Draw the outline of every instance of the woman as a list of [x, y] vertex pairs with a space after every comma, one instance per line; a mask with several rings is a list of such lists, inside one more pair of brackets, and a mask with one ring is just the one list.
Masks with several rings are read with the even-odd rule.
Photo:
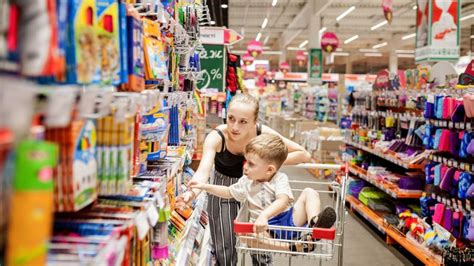
[[[237, 182], [243, 174], [244, 157], [243, 153], [245, 147], [251, 139], [263, 133], [279, 135], [274, 129], [256, 123], [259, 110], [258, 101], [250, 95], [241, 94], [234, 97], [230, 102], [227, 115], [227, 124], [220, 125], [206, 136], [203, 148], [203, 155], [199, 166], [193, 178], [200, 182], [207, 183], [212, 170], [213, 172], [212, 184], [229, 186]], [[222, 199], [209, 194], [208, 209], [210, 221], [211, 238], [215, 248], [217, 261], [217, 265], [226, 266], [236, 265], [238, 257], [235, 248], [236, 239], [233, 230], [233, 221], [236, 217], [239, 209], [238, 202], [232, 199]], [[310, 161], [311, 156], [304, 148], [294, 142], [282, 137], [289, 150], [288, 156], [284, 164], [296, 164]], [[202, 191], [195, 189], [185, 193], [178, 198], [178, 204], [189, 203]]]

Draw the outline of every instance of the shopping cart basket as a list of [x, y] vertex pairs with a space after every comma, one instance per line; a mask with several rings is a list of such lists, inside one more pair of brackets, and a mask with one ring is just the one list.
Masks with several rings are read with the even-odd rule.
[[[330, 170], [344, 171], [339, 183], [335, 181], [313, 181], [309, 182], [301, 181], [289, 181], [296, 198], [304, 190], [295, 187], [305, 186], [313, 189], [321, 194], [330, 194], [333, 198], [332, 203], [337, 215], [336, 224], [330, 229], [320, 228], [296, 227], [274, 226], [268, 226], [268, 231], [263, 233], [253, 233], [253, 224], [248, 222], [248, 212], [241, 211], [234, 222], [234, 229], [237, 239], [236, 249], [241, 255], [241, 264], [245, 266], [245, 255], [249, 254], [257, 256], [275, 257], [275, 255], [288, 257], [289, 265], [291, 265], [292, 258], [296, 257], [306, 259], [319, 260], [319, 265], [324, 260], [330, 260], [334, 258], [336, 250], [338, 251], [337, 261], [339, 266], [343, 264], [343, 241], [345, 209], [346, 184], [348, 177], [348, 167], [344, 165], [324, 164], [306, 164], [300, 164], [292, 167], [311, 169]], [[311, 246], [313, 251], [306, 252], [296, 249], [290, 247], [301, 246], [304, 244], [306, 247]], [[300, 235], [309, 234], [313, 237], [305, 241], [301, 240]], [[276, 235], [280, 236], [278, 239], [271, 236]], [[289, 237], [280, 237], [282, 236], [291, 236]]]

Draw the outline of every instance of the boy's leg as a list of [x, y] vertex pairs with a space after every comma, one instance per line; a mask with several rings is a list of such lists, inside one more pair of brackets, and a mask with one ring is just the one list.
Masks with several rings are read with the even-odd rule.
[[310, 188], [305, 188], [302, 192], [294, 205], [293, 216], [293, 221], [296, 227], [300, 227], [308, 223], [311, 219], [319, 214], [321, 209], [321, 205], [319, 195], [316, 191]]

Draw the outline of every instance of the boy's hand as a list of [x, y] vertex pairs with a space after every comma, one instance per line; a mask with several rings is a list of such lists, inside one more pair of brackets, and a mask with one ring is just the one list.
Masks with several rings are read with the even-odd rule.
[[203, 189], [205, 184], [201, 182], [199, 182], [195, 180], [190, 180], [188, 183], [188, 187], [191, 189], [195, 189], [193, 188], [199, 189]]
[[266, 231], [268, 227], [268, 217], [262, 213], [257, 219], [254, 224], [254, 229], [253, 227], [254, 233], [261, 233]]

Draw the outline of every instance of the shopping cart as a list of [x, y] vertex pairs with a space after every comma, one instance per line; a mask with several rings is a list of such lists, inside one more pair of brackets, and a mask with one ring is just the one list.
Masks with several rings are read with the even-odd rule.
[[[293, 166], [299, 168], [342, 171], [344, 173], [338, 182], [334, 181], [313, 181], [309, 182], [301, 181], [290, 181], [295, 198], [304, 190], [295, 187], [303, 186], [312, 188], [321, 194], [328, 194], [332, 196], [332, 203], [337, 215], [337, 219], [335, 225], [329, 229], [321, 228], [269, 226], [267, 232], [257, 234], [253, 232], [253, 224], [248, 222], [248, 212], [241, 211], [234, 222], [234, 229], [237, 239], [236, 249], [241, 255], [241, 264], [245, 266], [245, 255], [249, 254], [266, 258], [279, 256], [288, 257], [288, 265], [291, 265], [292, 258], [296, 258], [319, 260], [320, 266], [323, 260], [330, 260], [334, 258], [336, 250], [338, 251], [337, 257], [338, 265], [343, 265], [343, 242], [345, 210], [346, 183], [348, 179], [348, 169], [347, 165], [322, 164], [311, 164], [310, 163]], [[312, 251], [305, 252], [300, 249], [290, 248], [296, 246], [300, 247], [303, 245], [313, 247]], [[303, 241], [299, 237], [307, 233], [313, 237]], [[276, 235], [280, 236], [279, 239], [271, 236]], [[289, 239], [281, 236], [290, 236]]]

